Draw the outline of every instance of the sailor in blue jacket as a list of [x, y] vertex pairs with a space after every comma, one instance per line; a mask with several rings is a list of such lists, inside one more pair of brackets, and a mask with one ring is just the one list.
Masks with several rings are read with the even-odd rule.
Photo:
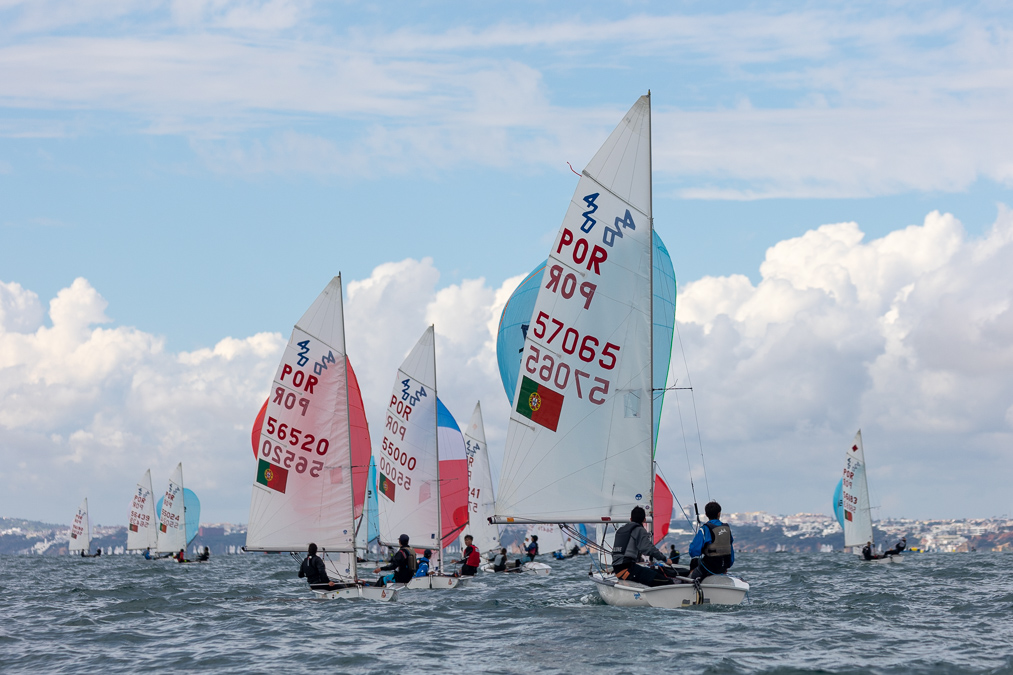
[[430, 569], [430, 558], [433, 552], [429, 549], [425, 549], [422, 557], [418, 559], [418, 567], [414, 575], [416, 578], [428, 576]]
[[733, 539], [730, 527], [720, 521], [721, 507], [719, 503], [712, 501], [705, 506], [705, 513], [709, 521], [699, 528], [689, 548], [689, 553], [692, 558], [697, 559], [697, 564], [691, 573], [690, 577], [702, 579], [715, 574], [724, 574], [734, 563]]

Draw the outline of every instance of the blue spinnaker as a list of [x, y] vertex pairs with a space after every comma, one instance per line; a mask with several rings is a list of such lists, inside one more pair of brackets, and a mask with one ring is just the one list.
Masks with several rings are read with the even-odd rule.
[[[200, 526], [200, 502], [195, 493], [184, 487], [185, 530], [187, 545], [189, 545], [198, 534]], [[164, 495], [158, 499], [155, 509], [155, 513], [160, 515], [164, 499]]]
[[367, 515], [367, 544], [378, 542], [379, 536], [378, 500], [377, 487], [377, 471], [375, 458], [371, 457], [370, 462], [367, 487], [366, 503]]
[[[655, 451], [657, 442], [674, 334], [676, 297], [676, 281], [671, 258], [659, 235], [654, 231], [653, 274], [653, 381], [654, 393], [653, 400]], [[533, 311], [547, 261], [542, 261], [520, 283], [508, 300], [501, 314], [497, 338], [497, 357], [500, 374], [508, 400], [511, 404], [516, 390], [526, 332], [531, 322]]]
[[843, 490], [843, 479], [840, 479], [834, 491], [833, 504], [834, 513], [838, 522], [843, 530], [844, 524]]

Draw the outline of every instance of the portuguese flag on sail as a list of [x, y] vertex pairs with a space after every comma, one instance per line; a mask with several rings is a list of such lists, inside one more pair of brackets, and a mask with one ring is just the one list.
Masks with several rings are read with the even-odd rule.
[[287, 482], [288, 470], [277, 466], [270, 463], [260, 458], [258, 468], [257, 482], [269, 488], [285, 494]]
[[536, 382], [525, 376], [522, 381], [521, 389], [517, 405], [516, 411], [538, 424], [551, 430], [556, 431], [564, 398], [562, 394]]
[[379, 492], [385, 496], [393, 502], [395, 499], [395, 490], [396, 486], [394, 482], [381, 473], [379, 473], [379, 477], [378, 486]]

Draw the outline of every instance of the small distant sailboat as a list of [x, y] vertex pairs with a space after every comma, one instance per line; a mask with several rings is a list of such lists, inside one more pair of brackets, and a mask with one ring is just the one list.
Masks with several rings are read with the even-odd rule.
[[145, 473], [137, 484], [131, 499], [129, 510], [126, 551], [134, 551], [150, 549], [154, 552], [158, 552], [158, 526], [159, 522], [155, 512], [155, 506], [151, 478], [150, 468]]
[[358, 579], [356, 567], [354, 473], [349, 407], [341, 283], [340, 276], [333, 279], [295, 325], [273, 381], [259, 439], [257, 476], [253, 484], [246, 550], [303, 553], [311, 542], [318, 545], [329, 571], [337, 577], [333, 586], [312, 590], [320, 598], [391, 600], [397, 595], [393, 589], [367, 586]]
[[157, 537], [159, 554], [176, 554], [181, 550], [185, 550], [197, 535], [199, 530], [200, 503], [195, 493], [188, 489], [184, 488], [183, 479], [182, 463], [179, 463], [170, 478], [165, 493], [154, 507], [159, 514], [159, 524]]
[[[842, 479], [839, 485], [842, 497], [834, 502], [840, 504], [840, 521], [844, 530], [845, 548], [852, 548], [854, 553], [861, 553], [861, 550], [867, 543], [875, 547], [865, 458], [861, 430], [858, 430], [851, 446], [847, 449]], [[901, 555], [888, 555], [873, 558], [872, 562], [901, 562]]]
[[98, 554], [90, 554], [91, 534], [88, 506], [88, 499], [85, 497], [76, 512], [70, 530], [68, 551], [72, 554], [77, 553], [82, 557], [97, 557]]
[[463, 437], [455, 420], [437, 396], [434, 327], [429, 326], [399, 368], [387, 410], [382, 446], [377, 452], [380, 543], [397, 549], [400, 534], [408, 534], [410, 546], [417, 550], [430, 548], [437, 559], [429, 576], [413, 578], [406, 586], [411, 589], [444, 589], [457, 587], [462, 578], [446, 574], [442, 549], [454, 541], [468, 523], [468, 463]]
[[[669, 354], [654, 358], [655, 335], [664, 332], [655, 322], [655, 238], [652, 219], [650, 94], [639, 99], [584, 169], [545, 266], [529, 322], [521, 323], [523, 338], [500, 481], [493, 523], [614, 524], [626, 523], [634, 506], [641, 506], [653, 516], [655, 480], [654, 454], [660, 403], [654, 390], [664, 388]], [[591, 577], [603, 601], [612, 605], [675, 607], [705, 603], [739, 604], [750, 586], [736, 577], [716, 575], [697, 583], [649, 587], [622, 581], [603, 568]], [[674, 323], [674, 309], [660, 313], [662, 327]], [[674, 275], [668, 306], [674, 308]]]
[[485, 435], [481, 407], [481, 403], [477, 402], [470, 422], [463, 433], [466, 453], [468, 461], [469, 497], [469, 523], [465, 533], [472, 535], [474, 544], [485, 557], [493, 556], [501, 549], [499, 527], [488, 520], [494, 513], [495, 500], [492, 479], [491, 469]]

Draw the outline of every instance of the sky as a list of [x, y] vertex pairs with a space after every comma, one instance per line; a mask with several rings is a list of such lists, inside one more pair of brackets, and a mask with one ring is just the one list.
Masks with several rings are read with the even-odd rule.
[[375, 443], [396, 368], [429, 323], [436, 326], [440, 396], [463, 425], [481, 399], [495, 472], [500, 462], [509, 408], [495, 365], [495, 332], [501, 307], [520, 279], [547, 255], [582, 168], [640, 94], [652, 91], [655, 228], [671, 252], [678, 282], [678, 331], [670, 382], [694, 387], [668, 396], [662, 420], [657, 461], [681, 501], [718, 499], [728, 511], [828, 512], [846, 448], [862, 428], [876, 517], [951, 518], [1013, 515], [1013, 130], [1013, 11], [1002, 2], [660, 3], [365, 3], [298, 0], [0, 0], [0, 485], [0, 515], [68, 523], [82, 497], [89, 496], [93, 522], [124, 525], [132, 486], [149, 467], [158, 492], [180, 460], [207, 522], [246, 522], [254, 471], [248, 434], [294, 323], [336, 273], [344, 278], [349, 354], [359, 376]]

